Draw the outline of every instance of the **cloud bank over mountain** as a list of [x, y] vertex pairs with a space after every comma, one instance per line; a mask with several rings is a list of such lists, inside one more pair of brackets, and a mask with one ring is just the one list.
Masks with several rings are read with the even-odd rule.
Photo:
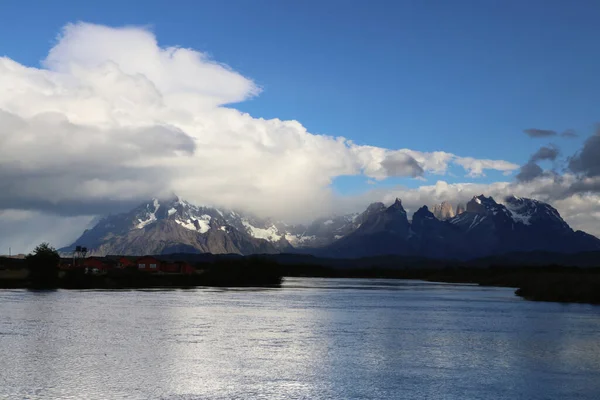
[[[545, 199], [563, 201], [566, 208], [593, 209], [588, 188], [595, 189], [597, 175], [595, 166], [596, 140], [590, 139], [581, 153], [570, 160], [570, 172], [560, 181], [537, 169], [526, 171], [528, 184], [503, 182], [487, 185], [438, 183], [413, 189], [380, 189], [349, 198], [339, 198], [330, 187], [336, 177], [360, 175], [375, 182], [394, 177], [441, 180], [454, 167], [463, 168], [465, 179], [484, 176], [487, 171], [499, 171], [509, 176], [520, 167], [506, 160], [478, 159], [467, 153], [459, 155], [442, 151], [424, 152], [412, 149], [392, 149], [356, 144], [351, 139], [310, 133], [299, 121], [256, 118], [235, 109], [232, 105], [259, 95], [262, 90], [256, 83], [199, 51], [177, 47], [161, 47], [151, 31], [138, 27], [115, 28], [84, 23], [66, 25], [39, 68], [23, 65], [5, 56], [0, 59], [0, 224], [11, 227], [18, 219], [23, 234], [0, 233], [0, 246], [9, 241], [19, 243], [32, 232], [40, 233], [35, 221], [70, 218], [60, 233], [48, 234], [46, 240], [61, 241], [69, 239], [68, 227], [73, 225], [73, 236], [77, 235], [83, 223], [95, 215], [122, 210], [151, 197], [175, 193], [197, 204], [213, 204], [281, 219], [304, 220], [339, 211], [339, 206], [361, 208], [366, 200], [398, 197], [423, 204], [435, 201], [424, 194], [433, 193], [442, 200], [457, 201], [480, 192], [535, 195], [536, 187], [559, 195]], [[549, 147], [535, 155], [535, 161], [557, 158]], [[531, 129], [524, 132], [533, 137], [557, 136], [555, 132]], [[577, 227], [578, 213], [561, 210], [568, 221]], [[583, 228], [590, 223], [581, 218]]]

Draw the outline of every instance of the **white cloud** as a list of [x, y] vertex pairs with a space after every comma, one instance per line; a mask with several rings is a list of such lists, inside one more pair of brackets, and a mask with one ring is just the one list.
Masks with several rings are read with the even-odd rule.
[[440, 175], [444, 175], [448, 168], [450, 162], [453, 162], [458, 158], [454, 155], [443, 151], [429, 152], [423, 152], [407, 149], [401, 149], [399, 151], [407, 154], [414, 158], [423, 168], [427, 172]]
[[487, 169], [503, 171], [505, 176], [520, 167], [518, 165], [502, 160], [477, 159], [470, 157], [458, 157], [453, 161], [457, 164], [461, 166], [468, 172], [467, 177], [475, 177], [484, 176], [484, 170]]
[[258, 214], [291, 219], [307, 219], [331, 210], [333, 197], [329, 186], [337, 176], [362, 174], [369, 178], [379, 180], [392, 176], [418, 177], [424, 174], [444, 175], [451, 163], [462, 165], [470, 176], [481, 175], [486, 168], [510, 172], [519, 166], [500, 160], [479, 160], [443, 152], [423, 152], [407, 149], [397, 150], [358, 145], [345, 138], [311, 134], [298, 121], [264, 120], [225, 106], [256, 96], [261, 90], [254, 82], [198, 51], [176, 47], [160, 47], [151, 31], [137, 27], [115, 28], [82, 23], [66, 25], [40, 68], [27, 67], [5, 57], [0, 60], [0, 209], [22, 209], [76, 216], [103, 212], [116, 204], [126, 204], [153, 196], [174, 192], [194, 202], [248, 209]]
[[[250, 80], [233, 71], [225, 65], [213, 61], [205, 54], [194, 50], [177, 47], [160, 48], [154, 36], [150, 31], [136, 27], [114, 28], [97, 25], [78, 23], [65, 26], [56, 46], [52, 48], [43, 64], [50, 70], [76, 77], [83, 76], [84, 81], [88, 72], [109, 61], [127, 76], [134, 76], [153, 86], [162, 97], [165, 104], [180, 108], [182, 103], [191, 102], [185, 106], [192, 110], [199, 105], [205, 105], [211, 107], [242, 101], [259, 93], [260, 89]], [[108, 87], [94, 89], [112, 89]]]

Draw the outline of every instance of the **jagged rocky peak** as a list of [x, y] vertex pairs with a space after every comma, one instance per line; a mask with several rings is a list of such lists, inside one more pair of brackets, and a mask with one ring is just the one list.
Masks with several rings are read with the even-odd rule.
[[459, 203], [456, 208], [455, 216], [457, 216], [465, 212], [466, 210], [465, 204]]
[[440, 220], [446, 220], [452, 218], [456, 215], [453, 208], [452, 204], [446, 201], [444, 201], [440, 204], [438, 204], [433, 207], [433, 212], [434, 216]]
[[368, 214], [380, 212], [385, 210], [386, 208], [384, 204], [385, 203], [379, 202], [373, 202], [375, 203], [371, 203], [367, 208], [366, 213]]
[[498, 205], [492, 197], [487, 197], [482, 194], [478, 196], [474, 196], [467, 204], [466, 207], [466, 211], [468, 212], [480, 214], [486, 214], [493, 208]]
[[390, 212], [399, 211], [405, 213], [406, 213], [402, 205], [402, 203], [401, 199], [397, 198], [396, 198], [394, 203], [386, 210]]
[[[128, 211], [100, 219], [69, 247], [61, 249], [62, 253], [74, 250], [76, 245], [87, 246], [91, 254], [156, 254], [179, 251], [250, 254], [280, 252], [288, 252], [295, 248], [307, 248], [316, 254], [346, 257], [394, 254], [468, 258], [505, 252], [543, 250], [572, 252], [600, 249], [600, 240], [581, 232], [574, 232], [551, 206], [541, 201], [510, 196], [497, 203], [492, 197], [474, 196], [466, 206], [457, 205], [456, 215], [447, 222], [439, 220], [426, 205], [417, 209], [410, 224], [400, 198], [388, 207], [380, 202], [371, 204], [363, 213], [321, 218], [308, 226], [290, 225], [265, 218], [259, 218], [245, 213], [204, 205], [195, 205], [176, 196], [149, 200]], [[439, 205], [439, 211], [449, 212], [453, 207], [446, 202]]]
[[436, 218], [435, 214], [430, 211], [428, 207], [425, 205], [421, 207], [413, 214], [413, 222], [420, 219], [427, 219]]
[[411, 230], [413, 233], [422, 234], [426, 230], [431, 227], [436, 223], [441, 223], [434, 215], [425, 204], [417, 210], [413, 215], [411, 223]]

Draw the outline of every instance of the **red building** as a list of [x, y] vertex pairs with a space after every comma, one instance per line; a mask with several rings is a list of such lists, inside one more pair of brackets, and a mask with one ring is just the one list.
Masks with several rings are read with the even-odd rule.
[[121, 268], [125, 268], [133, 266], [137, 266], [136, 260], [130, 257], [126, 257], [125, 256], [118, 258], [118, 267]]
[[73, 264], [73, 259], [61, 259], [60, 268], [64, 270], [75, 269], [84, 269], [91, 273], [105, 273], [113, 269], [122, 269], [130, 267], [136, 268], [140, 271], [157, 273], [176, 274], [193, 274], [196, 270], [192, 265], [184, 261], [177, 261], [163, 260], [156, 257], [150, 256], [135, 257], [131, 256], [118, 256], [96, 257], [93, 256], [88, 258], [76, 259]]
[[97, 270], [101, 272], [105, 272], [109, 270], [113, 269], [117, 267], [117, 263], [113, 260], [107, 258], [101, 257], [89, 257], [84, 259], [81, 263], [83, 267], [88, 268], [93, 270]]
[[183, 261], [176, 261], [172, 262], [163, 262], [160, 268], [161, 272], [167, 273], [190, 274], [194, 273], [195, 269], [188, 263]]
[[145, 256], [137, 259], [136, 262], [139, 271], [157, 272], [160, 271], [161, 265], [161, 261], [154, 257], [150, 256]]

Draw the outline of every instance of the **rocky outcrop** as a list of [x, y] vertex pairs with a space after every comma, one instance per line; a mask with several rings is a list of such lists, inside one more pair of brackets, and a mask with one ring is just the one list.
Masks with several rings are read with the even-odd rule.
[[352, 258], [369, 256], [373, 254], [393, 254], [398, 255], [411, 254], [407, 240], [410, 234], [410, 224], [405, 210], [399, 198], [387, 209], [382, 203], [372, 203], [360, 217], [363, 221], [355, 231], [317, 252], [316, 254], [338, 257], [348, 257]]
[[427, 206], [423, 206], [414, 213], [411, 226], [411, 234], [409, 241], [415, 254], [424, 255], [431, 258], [457, 258], [464, 254], [468, 244], [462, 239], [461, 233], [457, 227], [435, 217], [433, 213], [428, 210]]
[[445, 201], [440, 204], [434, 206], [432, 212], [435, 217], [439, 220], [447, 220], [454, 217], [456, 215], [452, 205], [448, 202]]

